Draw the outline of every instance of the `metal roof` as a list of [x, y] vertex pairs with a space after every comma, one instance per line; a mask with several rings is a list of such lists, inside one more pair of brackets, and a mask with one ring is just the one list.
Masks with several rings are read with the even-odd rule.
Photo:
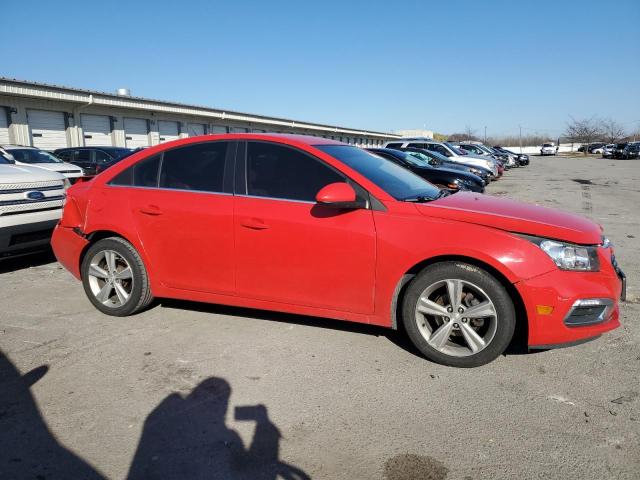
[[389, 138], [400, 138], [397, 134], [329, 125], [271, 116], [252, 114], [200, 105], [189, 104], [134, 96], [123, 96], [113, 93], [82, 89], [40, 82], [28, 81], [0, 76], [0, 95], [14, 95], [51, 100], [57, 100], [114, 107], [138, 109], [216, 118], [226, 120], [251, 122], [259, 124], [310, 129], [336, 133]]

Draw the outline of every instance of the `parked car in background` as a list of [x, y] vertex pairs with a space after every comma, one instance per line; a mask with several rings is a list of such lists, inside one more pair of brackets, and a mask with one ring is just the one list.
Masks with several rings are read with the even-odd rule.
[[420, 157], [418, 153], [408, 152], [394, 149], [376, 148], [366, 150], [387, 159], [409, 170], [438, 187], [448, 189], [454, 192], [460, 190], [466, 190], [474, 192], [483, 193], [485, 189], [485, 182], [478, 176], [458, 170], [452, 170], [444, 168], [436, 168], [429, 164], [428, 160]]
[[473, 174], [481, 178], [486, 184], [490, 183], [492, 176], [491, 171], [482, 167], [452, 161], [447, 157], [437, 152], [424, 149], [409, 148], [400, 150], [406, 152], [411, 153], [427, 162], [432, 166], [436, 168], [442, 168], [462, 171], [464, 172]]
[[19, 165], [27, 165], [41, 168], [57, 172], [68, 178], [72, 183], [84, 175], [83, 170], [75, 165], [65, 162], [49, 152], [32, 147], [13, 145], [2, 145], [0, 148], [0, 154], [14, 160]]
[[529, 165], [530, 161], [528, 155], [515, 153], [514, 151], [507, 149], [498, 145], [493, 147], [495, 149], [502, 152], [513, 155], [516, 157], [516, 161], [518, 162], [520, 166], [524, 166]]
[[424, 149], [437, 152], [447, 157], [452, 161], [483, 167], [491, 171], [493, 177], [497, 178], [502, 174], [498, 172], [498, 163], [493, 159], [485, 157], [464, 154], [454, 146], [446, 142], [437, 142], [427, 138], [416, 137], [412, 138], [396, 140], [386, 143], [384, 148], [393, 148], [397, 149], [412, 148]]
[[622, 152], [621, 157], [623, 159], [634, 159], [639, 157], [640, 146], [640, 142], [629, 142], [626, 146]]
[[597, 142], [589, 145], [588, 150], [587, 148], [588, 153], [595, 154], [601, 154], [605, 145], [606, 144], [601, 142]]
[[51, 234], [61, 215], [65, 197], [65, 190], [70, 185], [69, 181], [61, 174], [45, 169], [32, 166], [19, 165], [12, 159], [0, 154], [0, 258], [28, 253], [48, 248]]
[[55, 150], [54, 154], [58, 157], [67, 162], [78, 166], [82, 168], [86, 175], [95, 175], [101, 172], [135, 152], [137, 149], [118, 147], [104, 146], [106, 147], [82, 147], [64, 148]]
[[488, 363], [506, 351], [518, 324], [526, 333], [529, 348], [546, 348], [596, 337], [620, 326], [618, 301], [624, 288], [611, 246], [597, 223], [583, 217], [539, 206], [476, 193], [443, 191], [410, 171], [366, 150], [324, 138], [292, 135], [228, 134], [182, 139], [149, 148], [126, 158], [89, 182], [80, 182], [70, 188], [63, 215], [51, 241], [58, 261], [82, 282], [87, 298], [100, 312], [115, 316], [130, 316], [150, 305], [154, 297], [216, 303], [340, 319], [394, 328], [400, 321], [412, 342], [425, 357], [448, 366], [473, 367]]
[[602, 156], [604, 158], [612, 158], [614, 155], [616, 144], [608, 144], [603, 147]]
[[514, 167], [519, 166], [515, 160], [515, 156], [496, 151], [489, 147], [477, 142], [460, 142], [453, 145], [474, 155], [481, 156], [488, 156], [496, 159], [502, 162], [503, 165], [508, 169]]
[[613, 152], [613, 158], [620, 159], [622, 159], [624, 154], [625, 148], [627, 147], [628, 143], [629, 142], [624, 142], [620, 143], [616, 143]]
[[546, 143], [541, 146], [540, 150], [540, 154], [541, 156], [550, 155], [556, 155], [558, 150], [558, 147], [551, 143]]

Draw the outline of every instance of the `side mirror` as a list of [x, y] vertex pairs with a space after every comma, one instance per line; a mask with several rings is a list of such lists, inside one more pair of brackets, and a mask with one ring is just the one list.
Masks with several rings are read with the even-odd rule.
[[320, 205], [342, 209], [357, 209], [366, 207], [366, 202], [357, 199], [356, 193], [352, 186], [344, 182], [337, 182], [325, 186], [316, 194], [316, 202]]

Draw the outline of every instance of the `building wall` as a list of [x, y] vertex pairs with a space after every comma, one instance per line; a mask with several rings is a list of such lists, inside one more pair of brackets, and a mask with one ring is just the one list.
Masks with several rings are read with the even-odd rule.
[[397, 134], [403, 137], [424, 137], [433, 138], [434, 132], [430, 130], [418, 129], [411, 129], [407, 130], [399, 130], [395, 132]]
[[158, 129], [160, 120], [176, 121], [179, 125], [180, 137], [188, 137], [188, 123], [205, 124], [207, 133], [221, 133], [238, 131], [291, 133], [321, 136], [364, 147], [380, 146], [397, 136], [354, 130], [349, 130], [305, 123], [265, 117], [256, 118], [246, 114], [226, 114], [212, 109], [197, 111], [195, 107], [183, 106], [135, 98], [94, 95], [88, 92], [68, 90], [60, 91], [53, 90], [47, 91], [45, 87], [35, 83], [32, 88], [18, 88], [14, 85], [9, 84], [5, 87], [0, 80], [0, 106], [9, 111], [9, 142], [24, 145], [33, 145], [34, 141], [27, 114], [29, 110], [46, 110], [64, 113], [65, 123], [66, 146], [85, 146], [85, 135], [81, 123], [82, 114], [103, 115], [109, 116], [111, 125], [110, 140], [112, 146], [126, 146], [124, 126], [124, 118], [138, 118], [148, 121], [148, 145], [160, 144], [160, 135]]

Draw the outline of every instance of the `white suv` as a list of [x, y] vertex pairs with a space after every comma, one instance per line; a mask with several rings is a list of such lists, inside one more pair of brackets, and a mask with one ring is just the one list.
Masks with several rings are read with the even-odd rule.
[[65, 190], [71, 183], [59, 173], [36, 167], [18, 165], [12, 160], [0, 154], [0, 258], [20, 254], [48, 247], [52, 231], [60, 218], [66, 194]]
[[15, 164], [34, 166], [58, 172], [62, 174], [73, 182], [78, 178], [84, 175], [83, 170], [78, 166], [65, 162], [49, 152], [32, 147], [13, 145], [2, 145], [0, 148], [0, 154], [7, 158], [15, 160]]

